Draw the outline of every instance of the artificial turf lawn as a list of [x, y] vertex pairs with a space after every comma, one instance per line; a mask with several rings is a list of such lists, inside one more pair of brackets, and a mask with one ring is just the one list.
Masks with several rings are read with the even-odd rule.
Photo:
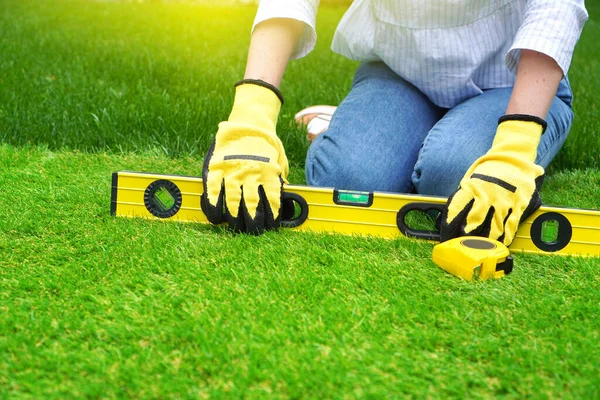
[[[211, 226], [110, 218], [108, 211], [110, 187], [109, 171], [133, 168], [191, 174], [201, 165], [200, 159], [173, 159], [149, 154], [116, 156], [5, 146], [0, 149], [2, 171], [0, 205], [0, 354], [0, 384], [6, 395], [132, 397], [192, 396], [202, 394], [260, 397], [269, 394], [279, 397], [337, 397], [343, 391], [351, 396], [397, 394], [485, 397], [492, 394], [585, 397], [598, 392], [599, 324], [597, 316], [600, 293], [598, 260], [515, 255], [517, 269], [510, 277], [492, 282], [471, 284], [447, 275], [430, 261], [431, 244], [398, 239], [393, 241], [295, 233], [283, 231], [258, 237], [232, 234]], [[549, 183], [552, 187], [585, 178], [585, 173], [556, 174]]]
[[[232, 96], [231, 84], [242, 74], [248, 31], [255, 9], [151, 4], [112, 4], [78, 1], [33, 2], [5, 0], [0, 18], [0, 73], [0, 133], [4, 144], [0, 152], [0, 398], [127, 397], [376, 397], [480, 397], [593, 398], [600, 396], [600, 295], [599, 260], [515, 255], [516, 271], [503, 280], [471, 284], [447, 275], [430, 261], [431, 244], [400, 239], [392, 241], [278, 231], [258, 237], [233, 235], [218, 227], [110, 218], [110, 172], [123, 169], [198, 175], [203, 153], [218, 121], [226, 116]], [[570, 76], [575, 91], [577, 120], [564, 153], [550, 172], [541, 196], [547, 204], [600, 209], [599, 132], [597, 62], [600, 6], [587, 4], [592, 15], [578, 49]], [[302, 106], [341, 101], [356, 64], [327, 52], [328, 42], [343, 9], [321, 9], [319, 47], [311, 57], [291, 64], [282, 89], [287, 97], [279, 129], [293, 164], [291, 182], [301, 183], [306, 141], [298, 130], [288, 127], [294, 112]]]

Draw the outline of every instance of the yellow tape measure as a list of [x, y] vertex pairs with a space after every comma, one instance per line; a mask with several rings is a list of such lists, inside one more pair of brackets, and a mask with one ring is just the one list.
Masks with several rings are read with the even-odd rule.
[[500, 278], [512, 272], [513, 268], [513, 262], [508, 249], [505, 245], [499, 242], [485, 238], [472, 236], [466, 236], [450, 240], [439, 244], [434, 247], [432, 258], [437, 265], [446, 271], [452, 274], [468, 281], [491, 279]]

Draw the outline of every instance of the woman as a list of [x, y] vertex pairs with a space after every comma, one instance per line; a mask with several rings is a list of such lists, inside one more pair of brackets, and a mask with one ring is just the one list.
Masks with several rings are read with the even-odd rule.
[[[440, 222], [443, 240], [467, 234], [484, 236], [511, 244], [519, 223], [542, 204], [538, 194], [545, 168], [561, 148], [572, 124], [571, 93], [566, 74], [587, 14], [582, 0], [357, 0], [352, 4], [337, 29], [331, 49], [349, 58], [363, 61], [355, 75], [351, 91], [335, 111], [327, 130], [313, 141], [307, 154], [306, 175], [308, 184], [355, 190], [405, 192], [450, 196]], [[281, 188], [288, 170], [284, 149], [274, 130], [283, 97], [278, 88], [289, 60], [302, 57], [314, 48], [317, 0], [262, 0], [258, 7], [244, 79], [236, 85], [236, 94], [230, 119], [220, 124], [215, 140], [205, 159], [203, 210], [213, 224], [227, 220], [237, 231], [258, 232], [278, 226], [281, 208]]]

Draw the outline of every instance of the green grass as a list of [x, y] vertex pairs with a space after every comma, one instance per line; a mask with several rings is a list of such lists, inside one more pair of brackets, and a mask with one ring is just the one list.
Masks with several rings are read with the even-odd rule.
[[[0, 15], [0, 113], [0, 140], [15, 145], [42, 143], [53, 149], [64, 148], [99, 151], [124, 152], [158, 148], [171, 156], [204, 155], [216, 124], [227, 117], [233, 95], [232, 84], [243, 76], [250, 28], [254, 15], [254, 7], [219, 7], [149, 4], [119, 4], [61, 0], [3, 0], [3, 9]], [[289, 127], [293, 114], [302, 107], [315, 104], [339, 104], [349, 88], [356, 63], [332, 53], [329, 48], [335, 27], [344, 9], [321, 7], [318, 21], [319, 37], [316, 51], [304, 59], [291, 63], [282, 87], [286, 100], [280, 120], [280, 132], [291, 161], [299, 166], [303, 164], [307, 143], [298, 131]], [[594, 15], [600, 15], [600, 4], [586, 4], [591, 15], [577, 49], [569, 76], [575, 93], [574, 109], [577, 117], [569, 140], [554, 165], [559, 168], [600, 168], [600, 157], [595, 149], [600, 138], [600, 125], [598, 95], [600, 65], [597, 57], [600, 26]]]
[[[152, 4], [120, 4], [62, 0], [53, 2], [0, 0], [0, 136], [0, 297], [0, 398], [241, 398], [342, 398], [422, 397], [593, 398], [600, 397], [599, 259], [515, 255], [516, 271], [505, 279], [481, 283], [465, 283], [443, 272], [430, 261], [432, 244], [400, 239], [392, 241], [278, 231], [258, 237], [234, 235], [219, 227], [113, 218], [109, 214], [110, 172], [123, 169], [199, 175], [203, 154], [219, 120], [226, 117], [232, 97], [231, 84], [241, 76], [254, 9]], [[547, 204], [600, 209], [599, 135], [597, 62], [600, 6], [587, 4], [592, 16], [579, 45], [570, 76], [575, 92], [576, 124], [566, 147], [549, 174], [542, 195]], [[319, 47], [310, 57], [291, 64], [283, 88], [286, 98], [279, 129], [293, 164], [291, 182], [300, 183], [307, 142], [299, 131], [289, 125], [295, 110], [308, 104], [340, 102], [348, 88], [355, 64], [328, 52], [329, 41], [343, 10], [323, 7], [319, 18]]]
[[[343, 391], [352, 397], [407, 393], [419, 397], [505, 394], [511, 396], [585, 397], [598, 391], [599, 326], [597, 318], [600, 288], [597, 259], [572, 259], [516, 256], [517, 271], [507, 279], [479, 284], [466, 283], [444, 273], [430, 261], [431, 244], [401, 240], [391, 241], [281, 232], [256, 237], [232, 234], [216, 227], [112, 218], [108, 214], [110, 170], [139, 168], [190, 174], [202, 165], [198, 159], [172, 159], [151, 154], [112, 156], [5, 146], [0, 149], [3, 173], [1, 180], [0, 343], [0, 385], [8, 396], [164, 397], [208, 394], [256, 397], [338, 397]], [[549, 181], [552, 186], [585, 177], [585, 173], [574, 173]]]
[[[150, 4], [104, 4], [91, 1], [2, 1], [8, 5], [0, 16], [0, 54], [8, 56], [0, 58], [0, 140], [15, 145], [44, 143], [53, 149], [66, 148], [93, 151], [125, 152], [159, 148], [170, 156], [204, 155], [218, 122], [227, 118], [233, 98], [233, 84], [242, 78], [255, 8], [248, 7], [216, 7]], [[280, 120], [280, 129], [290, 160], [297, 165], [303, 163], [308, 143], [299, 131], [289, 127], [293, 114], [302, 107], [317, 103], [340, 103], [349, 87], [356, 64], [328, 51], [336, 20], [341, 17], [341, 9], [322, 9], [323, 40], [319, 42], [318, 51], [310, 58], [292, 64], [282, 89], [287, 99]], [[306, 90], [307, 76], [318, 78], [309, 84], [315, 89]]]

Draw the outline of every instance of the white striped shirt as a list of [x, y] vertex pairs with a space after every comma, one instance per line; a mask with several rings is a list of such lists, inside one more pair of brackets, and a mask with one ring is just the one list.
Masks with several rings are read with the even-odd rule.
[[[486, 89], [513, 86], [521, 48], [534, 50], [552, 57], [566, 74], [571, 62], [573, 51], [588, 15], [583, 0], [355, 0], [343, 17], [333, 39], [332, 50], [350, 59], [364, 61], [383, 61], [396, 73], [417, 87], [439, 106], [450, 108]], [[306, 28], [292, 58], [301, 58], [313, 50], [316, 40], [316, 16], [319, 0], [260, 0], [254, 25], [271, 18], [291, 18], [305, 22]]]

